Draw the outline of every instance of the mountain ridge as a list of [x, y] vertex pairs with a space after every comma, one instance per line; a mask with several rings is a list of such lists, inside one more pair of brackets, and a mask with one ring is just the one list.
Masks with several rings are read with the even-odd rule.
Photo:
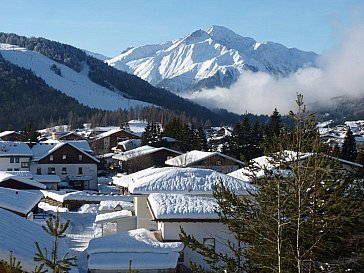
[[200, 29], [190, 33], [182, 38], [160, 44], [146, 45], [139, 47], [134, 47], [124, 51], [119, 55], [106, 61], [109, 65], [121, 70], [138, 76], [155, 86], [165, 88], [177, 93], [205, 88], [228, 87], [245, 71], [255, 72], [259, 71], [280, 76], [286, 76], [306, 66], [315, 66], [315, 62], [318, 55], [313, 52], [307, 52], [294, 48], [288, 48], [280, 44], [271, 42], [260, 43], [249, 37], [243, 37], [224, 27], [214, 25], [206, 31]]

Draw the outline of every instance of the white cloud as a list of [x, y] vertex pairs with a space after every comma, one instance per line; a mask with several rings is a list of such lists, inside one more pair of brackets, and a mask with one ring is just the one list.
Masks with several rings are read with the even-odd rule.
[[286, 78], [275, 78], [266, 73], [261, 72], [257, 73], [248, 72], [241, 75], [236, 83], [228, 89], [224, 88], [218, 88], [189, 94], [185, 96], [199, 103], [212, 108], [224, 108], [230, 111], [238, 113], [243, 113], [248, 112], [258, 114], [271, 114], [275, 107], [282, 113], [286, 113], [290, 110], [295, 108], [295, 103], [296, 93], [300, 93], [304, 95], [305, 104], [309, 104], [316, 101], [328, 102], [333, 97], [341, 95], [354, 95], [352, 96], [364, 95], [364, 23], [358, 23], [342, 29], [338, 37], [338, 42], [336, 48], [322, 55], [319, 60], [319, 68], [306, 68], [300, 70]]

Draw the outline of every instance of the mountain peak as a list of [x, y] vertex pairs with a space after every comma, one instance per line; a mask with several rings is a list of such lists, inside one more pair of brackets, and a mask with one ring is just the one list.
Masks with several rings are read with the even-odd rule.
[[190, 33], [183, 39], [186, 43], [187, 44], [193, 43], [206, 40], [206, 39], [210, 38], [209, 34], [203, 30], [201, 29], [199, 29], [195, 31], [191, 33]]

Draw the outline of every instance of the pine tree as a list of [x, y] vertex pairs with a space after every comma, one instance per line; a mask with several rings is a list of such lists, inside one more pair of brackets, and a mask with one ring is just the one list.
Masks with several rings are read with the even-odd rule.
[[1, 260], [1, 263], [6, 273], [19, 273], [23, 272], [21, 264], [21, 262], [16, 260], [16, 257], [14, 257], [12, 251], [10, 251], [9, 261], [3, 260], [5, 259]]
[[[240, 198], [220, 185], [213, 194], [218, 201], [220, 221], [224, 223], [235, 236], [237, 242], [225, 242], [230, 248], [230, 253], [213, 253], [192, 236], [182, 232], [181, 239], [186, 246], [202, 254], [214, 270], [220, 272], [227, 268], [229, 272], [345, 272], [349, 270], [356, 272], [364, 268], [363, 252], [364, 248], [363, 237], [364, 213], [362, 207], [364, 196], [363, 181], [345, 170], [336, 160], [322, 153], [323, 147], [315, 125], [314, 115], [307, 113], [304, 106], [302, 96], [298, 94], [297, 101], [298, 109], [297, 113], [290, 112], [290, 116], [295, 122], [294, 128], [287, 130], [272, 138], [271, 147], [270, 164], [275, 170], [265, 167], [265, 178], [251, 177], [260, 190], [251, 194], [251, 198]], [[298, 160], [305, 154], [306, 160]]]
[[65, 237], [66, 235], [65, 233], [69, 226], [70, 222], [68, 219], [65, 223], [61, 223], [59, 213], [57, 213], [54, 219], [51, 215], [46, 222], [47, 226], [41, 226], [45, 231], [53, 237], [53, 245], [52, 250], [48, 256], [48, 251], [45, 247], [43, 252], [40, 247], [38, 242], [35, 242], [37, 252], [33, 260], [40, 263], [40, 268], [45, 267], [53, 273], [61, 273], [70, 271], [71, 267], [76, 266], [75, 262], [77, 258], [74, 256], [68, 257], [69, 253], [68, 252], [63, 255], [63, 257], [58, 257], [58, 240]]
[[350, 128], [347, 131], [341, 150], [340, 157], [342, 159], [354, 162], [356, 159], [357, 155], [356, 142], [353, 133]]

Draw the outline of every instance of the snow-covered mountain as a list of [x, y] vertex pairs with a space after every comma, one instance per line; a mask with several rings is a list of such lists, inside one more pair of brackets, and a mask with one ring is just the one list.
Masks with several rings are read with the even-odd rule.
[[109, 65], [137, 76], [156, 86], [161, 87], [177, 92], [181, 92], [189, 90], [197, 90], [203, 88], [212, 88], [218, 86], [227, 87], [237, 80], [238, 76], [245, 71], [261, 71], [275, 75], [286, 76], [303, 67], [314, 66], [318, 55], [313, 52], [306, 52], [293, 48], [288, 48], [280, 44], [271, 42], [260, 43], [251, 38], [243, 37], [222, 26], [212, 26], [207, 31], [198, 30], [189, 34], [183, 38], [161, 44], [147, 45], [124, 50], [121, 55], [106, 61]]
[[127, 109], [132, 106], [146, 106], [151, 104], [144, 102], [130, 99], [123, 92], [115, 90], [110, 90], [91, 81], [88, 76], [89, 66], [84, 62], [82, 71], [78, 73], [67, 66], [54, 61], [43, 55], [17, 46], [0, 43], [0, 52], [4, 59], [20, 67], [32, 70], [34, 74], [41, 78], [50, 86], [75, 99], [81, 103], [92, 108], [95, 108], [107, 110]]

